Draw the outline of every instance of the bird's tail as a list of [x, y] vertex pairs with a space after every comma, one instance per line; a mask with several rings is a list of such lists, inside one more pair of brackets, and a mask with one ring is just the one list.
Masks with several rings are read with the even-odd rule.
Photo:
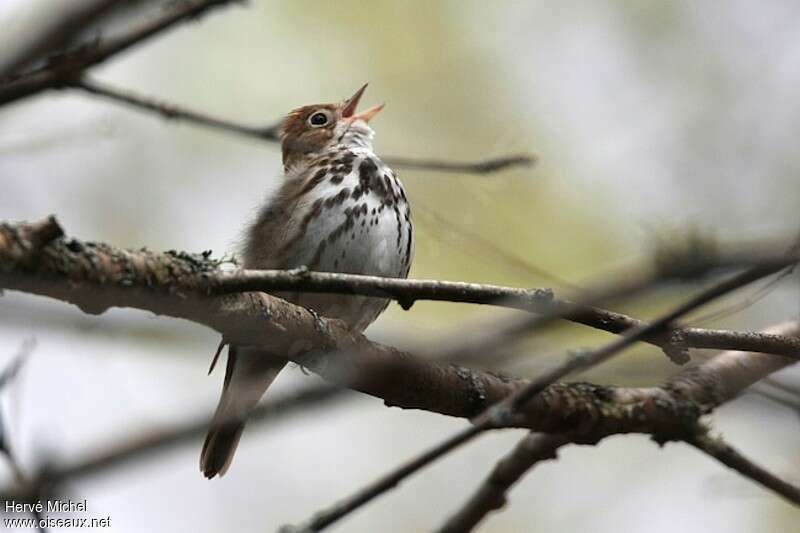
[[286, 364], [288, 360], [270, 353], [247, 347], [240, 347], [229, 345], [226, 373], [220, 400], [202, 449], [200, 460], [200, 468], [204, 475], [210, 479], [217, 475], [222, 476], [228, 470], [249, 414], [281, 370]]

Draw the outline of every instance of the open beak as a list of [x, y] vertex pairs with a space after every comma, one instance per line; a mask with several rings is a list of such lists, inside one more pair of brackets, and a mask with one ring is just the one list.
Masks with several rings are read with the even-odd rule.
[[353, 122], [357, 120], [361, 120], [368, 122], [379, 112], [384, 108], [385, 104], [381, 104], [368, 109], [360, 113], [356, 114], [356, 110], [361, 97], [366, 89], [368, 84], [364, 84], [352, 97], [345, 101], [342, 110], [342, 117], [348, 121]]

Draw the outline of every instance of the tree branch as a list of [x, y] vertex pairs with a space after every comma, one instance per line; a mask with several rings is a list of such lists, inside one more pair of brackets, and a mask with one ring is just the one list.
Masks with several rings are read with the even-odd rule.
[[769, 472], [745, 457], [719, 437], [712, 437], [705, 432], [685, 441], [732, 469], [778, 494], [794, 505], [800, 505], [800, 487], [791, 484]]
[[[353, 294], [395, 299], [406, 309], [419, 299], [492, 305], [518, 309], [547, 316], [555, 315], [574, 322], [612, 333], [619, 333], [646, 325], [646, 322], [618, 313], [561, 299], [557, 299], [549, 289], [523, 289], [483, 284], [429, 280], [411, 280], [319, 272], [310, 272], [304, 269], [285, 271], [240, 271], [229, 273], [218, 271], [216, 263], [208, 258], [181, 253], [159, 257], [161, 268], [187, 269], [186, 264], [174, 265], [181, 258], [189, 261], [187, 275], [171, 280], [172, 285], [161, 290], [202, 295], [221, 295], [253, 291], [301, 290], [307, 292]], [[793, 357], [800, 357], [800, 339], [757, 332], [742, 332], [670, 326], [662, 333], [644, 336], [643, 340], [671, 351], [677, 343], [682, 348], [735, 349], [766, 352]], [[56, 221], [52, 218], [31, 225], [7, 226], [9, 238], [17, 231], [25, 234], [16, 238], [23, 242], [31, 240], [29, 247], [36, 248], [63, 234]], [[152, 253], [144, 251], [132, 252], [117, 250], [112, 253], [134, 262], [154, 262]], [[73, 240], [68, 244], [75, 250], [91, 251], [97, 245]], [[119, 283], [124, 287], [131, 287], [134, 281], [120, 278]], [[202, 265], [202, 272], [193, 271], [198, 265]], [[98, 273], [99, 278], [107, 277], [107, 273]]]
[[[165, 452], [200, 439], [208, 432], [209, 416], [202, 416], [163, 430], [121, 439], [86, 460], [66, 465], [50, 465], [31, 479], [19, 478], [15, 486], [0, 491], [0, 501], [16, 500], [21, 501], [37, 500], [43, 493], [47, 494], [59, 485], [69, 480], [83, 479], [111, 469], [125, 466], [131, 463], [149, 458], [160, 452]], [[319, 386], [286, 395], [257, 406], [248, 418], [250, 424], [258, 425], [276, 421], [299, 412], [306, 412], [309, 407], [329, 406], [333, 400], [340, 400], [347, 396], [341, 393], [347, 390], [328, 386]]]
[[[175, 252], [125, 251], [107, 245], [62, 238], [60, 229], [53, 218], [36, 224], [0, 225], [0, 287], [49, 296], [76, 304], [88, 312], [99, 313], [112, 306], [138, 308], [203, 324], [220, 332], [227, 341], [277, 350], [334, 383], [385, 399], [385, 404], [470, 418], [505, 400], [501, 407], [478, 419], [468, 432], [460, 433], [441, 447], [451, 447], [490, 427], [520, 427], [543, 432], [564, 434], [574, 442], [593, 443], [608, 435], [634, 432], [651, 434], [663, 439], [683, 438], [696, 427], [697, 418], [759, 379], [793, 362], [785, 356], [728, 351], [693, 369], [685, 371], [662, 387], [647, 389], [624, 389], [580, 383], [547, 383], [566, 369], [580, 367], [609, 352], [608, 346], [577, 364], [571, 363], [534, 381], [513, 379], [443, 363], [425, 361], [391, 347], [373, 343], [334, 320], [328, 320], [270, 295], [252, 292], [219, 296], [198, 294], [209, 286], [203, 281], [217, 272], [217, 263], [203, 256]], [[676, 318], [675, 310], [659, 320], [630, 331], [613, 345], [618, 348]], [[770, 335], [799, 336], [800, 324], [793, 322], [768, 331]], [[722, 291], [714, 287], [677, 309], [683, 312]], [[409, 472], [442, 452], [438, 448], [409, 466]], [[528, 401], [521, 402], [533, 390], [540, 391]], [[734, 279], [741, 284], [748, 276], [739, 276]], [[735, 284], [730, 280], [723, 285], [731, 289]]]
[[[503, 508], [507, 502], [507, 494], [519, 480], [541, 461], [556, 459], [556, 449], [570, 442], [569, 438], [559, 434], [552, 435], [531, 433], [519, 442], [511, 452], [499, 461], [478, 489], [445, 523], [438, 533], [469, 533], [489, 514]], [[725, 465], [780, 495], [795, 505], [800, 505], [800, 488], [772, 474], [743, 456], [720, 438], [712, 438], [705, 429], [700, 428], [696, 435], [687, 438], [686, 442], [716, 459]]]
[[513, 450], [499, 461], [477, 490], [457, 512], [450, 516], [444, 525], [439, 529], [437, 533], [466, 533], [472, 531], [489, 513], [502, 509], [507, 503], [507, 494], [515, 484], [539, 462], [555, 459], [558, 448], [570, 442], [563, 435], [551, 435], [531, 433], [521, 440]]
[[180, 106], [150, 98], [137, 95], [129, 91], [117, 89], [90, 79], [85, 76], [70, 83], [70, 87], [80, 89], [88, 93], [105, 98], [114, 102], [123, 104], [136, 109], [155, 113], [166, 119], [185, 121], [209, 128], [245, 136], [271, 142], [280, 142], [279, 134], [282, 121], [277, 121], [266, 126], [258, 127], [244, 125], [196, 111], [190, 110]]
[[[57, 7], [60, 12], [60, 16], [54, 19], [46, 18], [44, 24], [39, 24], [35, 31], [16, 32], [14, 46], [7, 39], [0, 55], [0, 80], [22, 70], [45, 54], [50, 53], [67, 43], [73, 36], [85, 26], [108, 11], [114, 4], [122, 4], [117, 0], [73, 0]], [[7, 28], [5, 34], [11, 36], [12, 32]]]
[[446, 161], [435, 159], [420, 159], [396, 156], [387, 156], [382, 159], [392, 167], [410, 169], [416, 169], [429, 171], [450, 172], [485, 175], [502, 171], [514, 167], [529, 167], [535, 165], [537, 157], [527, 154], [514, 154], [475, 162]]
[[[287, 526], [281, 531], [297, 533], [318, 532], [397, 485], [409, 476], [461, 445], [470, 441], [485, 430], [507, 426], [520, 416], [524, 417], [527, 407], [559, 380], [574, 372], [587, 369], [606, 361], [648, 334], [656, 333], [662, 328], [695, 309], [725, 294], [783, 268], [784, 264], [779, 266], [771, 265], [753, 267], [733, 277], [706, 289], [648, 324], [627, 331], [614, 341], [587, 353], [569, 358], [565, 362], [540, 376], [523, 384], [501, 401], [491, 405], [478, 416], [470, 427], [461, 431], [364, 487], [349, 497], [328, 508], [316, 513], [313, 517], [299, 526]], [[665, 432], [661, 430], [654, 431], [653, 435], [662, 440], [684, 438], [688, 433], [684, 420]], [[592, 435], [593, 443], [605, 436]], [[699, 413], [694, 413], [695, 425]]]
[[[129, 251], [102, 244], [58, 237], [62, 231], [53, 218], [34, 224], [0, 224], [0, 287], [53, 297], [75, 304], [86, 312], [98, 314], [111, 307], [132, 307], [203, 324], [221, 333], [227, 342], [259, 346], [278, 351], [335, 383], [383, 398], [387, 404], [407, 408], [423, 409], [448, 415], [471, 418], [522, 387], [526, 381], [468, 369], [445, 363], [426, 361], [391, 347], [372, 342], [335, 320], [324, 319], [303, 308], [261, 292], [219, 295], [205, 295], [218, 271], [218, 264], [206, 256], [175, 252], [159, 254], [147, 250]], [[593, 422], [599, 415], [590, 405], [611, 389], [558, 385], [525, 409], [527, 414], [513, 423], [534, 430], [560, 432], [574, 430], [577, 423]], [[569, 420], [551, 415], [569, 407]], [[790, 359], [771, 355], [778, 360], [785, 366]], [[627, 420], [630, 414], [615, 413]], [[647, 427], [634, 423], [631, 427]]]
[[47, 89], [57, 88], [80, 76], [84, 71], [180, 22], [196, 18], [215, 8], [241, 0], [183, 0], [171, 3], [162, 15], [153, 20], [149, 20], [129, 29], [121, 35], [108, 38], [96, 43], [89, 43], [72, 52], [57, 57], [43, 67], [27, 73], [0, 81], [0, 105], [6, 104], [30, 96]]
[[[419, 280], [308, 271], [307, 269], [288, 270], [242, 270], [207, 278], [209, 294], [227, 294], [254, 291], [272, 292], [289, 290], [320, 293], [355, 294], [396, 300], [404, 309], [409, 309], [415, 301], [424, 300], [479, 304], [510, 308], [543, 315], [557, 315], [569, 321], [611, 333], [619, 334], [631, 329], [644, 326], [646, 322], [620, 313], [556, 298], [551, 289], [525, 289], [486, 284], [432, 280]], [[793, 357], [800, 357], [800, 339], [756, 332], [739, 332], [724, 330], [673, 326], [669, 326], [661, 333], [645, 336], [642, 340], [670, 351], [678, 343], [682, 348], [729, 349], [766, 352]]]
[[[462, 509], [448, 520], [441, 532], [469, 531], [492, 511], [504, 506], [507, 491], [538, 461], [555, 457], [555, 450], [569, 442], [593, 444], [611, 434], [648, 433], [660, 441], [681, 439], [800, 506], [800, 489], [751, 462], [721, 440], [699, 430], [698, 419], [761, 378], [789, 364], [800, 355], [800, 323], [792, 322], [762, 333], [678, 327], [677, 319], [714, 299], [783, 268], [789, 261], [758, 265], [708, 289], [652, 322], [553, 297], [552, 292], [433, 280], [402, 280], [294, 271], [219, 273], [218, 264], [204, 255], [124, 251], [104, 244], [67, 239], [53, 217], [34, 224], [0, 225], [0, 287], [71, 301], [85, 312], [99, 314], [111, 307], [132, 307], [203, 324], [223, 334], [223, 342], [260, 346], [279, 352], [337, 384], [383, 398], [387, 405], [423, 409], [453, 416], [476, 417], [472, 425], [298, 527], [287, 526], [281, 531], [319, 531], [390, 489], [416, 471], [490, 428], [520, 427], [552, 434], [528, 436], [502, 461]], [[487, 304], [544, 314], [497, 333], [491, 342], [520, 335], [557, 317], [621, 335], [598, 349], [573, 358], [534, 380], [513, 379], [439, 362], [428, 362], [391, 347], [374, 343], [340, 323], [262, 292], [292, 290], [354, 294], [395, 299], [406, 309], [419, 299]], [[70, 86], [170, 118], [272, 142], [279, 140], [279, 124], [251, 127], [122, 92], [81, 78], [86, 69], [169, 27], [236, 0], [182, 0], [156, 20], [139, 25], [123, 34], [59, 56], [40, 69], [0, 80], [0, 106], [48, 89]], [[639, 340], [659, 346], [676, 361], [688, 360], [687, 347], [739, 349], [766, 353], [726, 352], [654, 389], [624, 389], [581, 383], [557, 383], [572, 372], [600, 364]], [[5, 498], [36, 498], [46, 485], [91, 474], [198, 437], [207, 428], [205, 418], [120, 446], [85, 462], [45, 472], [29, 483], [18, 475], [22, 487], [4, 493]], [[388, 157], [386, 161], [393, 166], [438, 171], [486, 174], [510, 167], [531, 165], [536, 159], [522, 154], [473, 163]], [[341, 389], [323, 386], [259, 408], [255, 417], [265, 420], [286, 414], [297, 408], [334, 397]], [[23, 66], [39, 49], [21, 50], [11, 67]], [[113, 2], [97, 1], [97, 14]]]
[[[14, 481], [17, 486], [28, 483], [28, 479], [17, 459], [16, 453], [11, 445], [6, 421], [0, 407], [0, 453], [4, 458], [11, 471]], [[0, 395], [7, 386], [16, 379], [21, 369], [27, 361], [35, 345], [35, 338], [30, 338], [25, 340], [17, 353], [0, 374]], [[45, 533], [49, 530], [39, 523], [42, 514], [37, 510], [32, 509], [31, 514], [36, 521], [37, 532]]]
[[[141, 110], [157, 114], [166, 119], [187, 121], [208, 128], [269, 142], [279, 142], [282, 121], [277, 121], [265, 126], [249, 126], [182, 107], [174, 104], [135, 94], [130, 91], [114, 88], [109, 85], [85, 78], [70, 81], [70, 86], [94, 95]], [[513, 155], [476, 162], [443, 161], [435, 159], [422, 159], [388, 156], [382, 159], [392, 167], [445, 172], [457, 172], [477, 174], [486, 174], [498, 172], [514, 166], [532, 166], [535, 162], [535, 157], [527, 155]]]

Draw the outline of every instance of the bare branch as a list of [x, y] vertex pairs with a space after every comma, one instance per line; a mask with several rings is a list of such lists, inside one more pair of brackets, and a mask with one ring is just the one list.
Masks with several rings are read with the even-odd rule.
[[129, 29], [121, 35], [108, 38], [96, 43], [90, 43], [71, 53], [54, 58], [50, 63], [41, 68], [19, 76], [0, 81], [0, 106], [32, 95], [47, 89], [60, 87], [78, 77], [88, 68], [98, 64], [115, 55], [180, 22], [196, 18], [216, 7], [232, 3], [240, 0], [183, 0], [171, 4], [162, 15], [153, 20], [149, 20]]
[[[164, 290], [217, 295], [253, 291], [301, 290], [308, 292], [329, 292], [370, 296], [395, 299], [407, 309], [415, 300], [422, 299], [504, 306], [540, 314], [545, 317], [559, 316], [571, 321], [612, 333], [620, 333], [645, 325], [643, 321], [618, 313], [555, 298], [549, 289], [522, 289], [482, 284], [428, 280], [408, 280], [343, 274], [310, 272], [303, 269], [287, 271], [239, 271], [230, 274], [217, 271], [213, 261], [202, 258], [205, 263], [204, 270], [172, 280], [173, 285]], [[754, 332], [740, 332], [674, 327], [670, 326], [661, 333], [645, 336], [643, 340], [667, 349], [672, 349], [678, 340], [681, 348], [735, 349], [766, 352], [795, 357], [800, 356], [800, 342], [797, 338]], [[34, 250], [64, 233], [52, 217], [34, 225], [18, 226], [25, 235], [20, 242], [30, 240]], [[122, 252], [127, 261], [152, 261], [147, 252], [136, 252], [140, 257], [131, 256], [131, 252]], [[73, 239], [71, 246], [79, 250], [92, 249]], [[122, 279], [123, 286], [127, 286], [128, 280]], [[190, 257], [187, 253], [178, 256]]]
[[[774, 355], [727, 352], [658, 389], [620, 389], [583, 384], [552, 384], [513, 414], [506, 407], [533, 387], [542, 388], [542, 380], [528, 382], [443, 364], [424, 361], [397, 350], [371, 342], [343, 327], [338, 321], [323, 319], [301, 308], [260, 292], [221, 296], [196, 296], [191, 284], [216, 271], [216, 264], [204, 257], [174, 252], [159, 255], [148, 251], [130, 252], [99, 244], [58, 238], [38, 249], [30, 243], [48, 240], [35, 234], [56, 235], [52, 221], [34, 225], [0, 226], [0, 286], [72, 301], [89, 312], [101, 312], [111, 306], [128, 306], [191, 320], [219, 330], [230, 342], [274, 348], [333, 382], [383, 398], [388, 405], [424, 409], [454, 416], [471, 417], [506, 399], [504, 405], [477, 420], [476, 425], [411, 464], [400, 476], [474, 436], [483, 429], [504, 425], [565, 434], [577, 442], [592, 442], [609, 434], [641, 432], [672, 438], [684, 434], [700, 415], [754, 381], [792, 362], [789, 358]], [[769, 333], [796, 337], [797, 327], [794, 323]], [[363, 492], [358, 500], [349, 500], [344, 509], [352, 509], [375, 495]], [[648, 328], [637, 328], [634, 332], [643, 336]], [[383, 486], [392, 486], [391, 478]]]
[[406, 157], [387, 156], [382, 159], [391, 166], [399, 168], [427, 170], [425, 171], [457, 172], [473, 174], [492, 174], [513, 167], [526, 167], [533, 166], [536, 162], [536, 156], [525, 154], [517, 154], [474, 162], [445, 161], [434, 159], [414, 159]]
[[[86, 460], [62, 466], [51, 466], [43, 470], [33, 479], [20, 478], [15, 486], [0, 492], [0, 501], [16, 500], [21, 501], [35, 500], [43, 492], [47, 492], [64, 481], [86, 478], [113, 468], [124, 466], [132, 462], [144, 460], [158, 453], [165, 452], [202, 438], [208, 430], [209, 418], [205, 416], [178, 424], [164, 431], [158, 431], [145, 435], [119, 439], [117, 444], [111, 446]], [[282, 419], [301, 411], [305, 412], [309, 407], [330, 406], [333, 400], [340, 400], [346, 397], [342, 392], [347, 390], [328, 386], [320, 386], [289, 394], [258, 406], [249, 416], [250, 425], [264, 424]]]
[[0, 79], [20, 71], [46, 53], [51, 53], [67, 42], [76, 32], [96, 18], [103, 14], [116, 3], [122, 3], [117, 0], [73, 0], [69, 3], [65, 2], [58, 6], [50, 6], [50, 9], [56, 8], [59, 12], [59, 16], [52, 18], [45, 18], [44, 24], [40, 24], [35, 31], [13, 32], [8, 27], [4, 33], [8, 38], [13, 35], [16, 39], [13, 45], [7, 40], [1, 48], [4, 55], [0, 56]]
[[[390, 489], [395, 487], [406, 478], [459, 446], [468, 442], [487, 429], [506, 426], [523, 412], [529, 403], [559, 380], [576, 371], [586, 369], [603, 362], [645, 336], [654, 333], [684, 315], [719, 297], [776, 271], [777, 266], [771, 265], [754, 267], [707, 289], [650, 323], [629, 330], [614, 341], [598, 349], [579, 356], [570, 358], [560, 365], [529, 382], [480, 414], [473, 422], [472, 426], [458, 433], [369, 484], [349, 497], [326, 509], [317, 513], [308, 521], [297, 527], [283, 528], [288, 532], [313, 532], [320, 531]], [[686, 429], [674, 428], [679, 436]], [[659, 432], [660, 439], [665, 436]]]
[[705, 433], [701, 433], [693, 438], [687, 439], [687, 442], [735, 471], [780, 495], [793, 504], [800, 505], [800, 487], [791, 484], [769, 472], [760, 466], [743, 456], [719, 437], [712, 437]]
[[[677, 319], [713, 300], [794, 263], [796, 256], [759, 264], [705, 290], [650, 323], [592, 306], [610, 296], [646, 290], [658, 275], [595, 293], [585, 304], [556, 299], [547, 291], [430, 280], [401, 280], [296, 271], [242, 272], [223, 275], [208, 257], [175, 252], [124, 251], [102, 244], [62, 239], [63, 233], [53, 217], [35, 224], [0, 225], [0, 287], [49, 296], [76, 304], [87, 313], [101, 313], [111, 307], [132, 307], [203, 324], [223, 334], [223, 342], [263, 346], [282, 353], [334, 383], [383, 398], [386, 404], [474, 418], [472, 425], [296, 527], [284, 526], [285, 533], [320, 531], [402, 482], [405, 478], [486, 430], [504, 427], [521, 427], [554, 434], [527, 436], [495, 469], [476, 494], [445, 525], [442, 532], [469, 531], [492, 511], [504, 506], [507, 492], [537, 461], [554, 457], [555, 451], [567, 442], [595, 443], [609, 435], [635, 432], [651, 434], [659, 441], [683, 440], [799, 506], [800, 489], [751, 462], [721, 440], [699, 430], [698, 419], [761, 378], [793, 362], [800, 354], [800, 323], [795, 322], [761, 333], [679, 327]], [[511, 324], [483, 340], [495, 351], [559, 317], [621, 335], [612, 342], [572, 358], [534, 380], [513, 379], [438, 362], [428, 362], [388, 346], [375, 343], [337, 323], [262, 292], [288, 289], [393, 298], [407, 309], [418, 299], [463, 302], [508, 307], [544, 315]], [[85, 70], [170, 26], [236, 0], [182, 0], [155, 21], [142, 24], [117, 37], [94, 43], [55, 58], [42, 68], [0, 81], [0, 106], [48, 89], [69, 86], [163, 116], [271, 142], [278, 141], [280, 124], [250, 127], [113, 89], [82, 78]], [[688, 362], [688, 347], [740, 349], [763, 353], [726, 352], [654, 389], [626, 389], [557, 382], [572, 373], [598, 365], [640, 340], [659, 346], [676, 362]], [[29, 483], [18, 469], [18, 489], [4, 493], [4, 498], [35, 499], [49, 486], [110, 468], [193, 439], [206, 430], [205, 418], [119, 446], [89, 460], [45, 472]], [[483, 174], [535, 163], [532, 156], [516, 155], [474, 163], [387, 157], [393, 166], [438, 171]], [[264, 421], [335, 396], [342, 390], [324, 386], [263, 407], [255, 415]], [[64, 19], [64, 25], [44, 33], [31, 49], [22, 49], [0, 73], [24, 66], [41, 51], [42, 43], [68, 31], [76, 22]], [[114, 2], [97, 0], [95, 16]], [[697, 271], [676, 274], [694, 277]]]
[[[111, 307], [132, 307], [193, 321], [218, 330], [226, 341], [275, 349], [336, 383], [382, 398], [389, 404], [409, 408], [419, 408], [454, 416], [473, 417], [521, 387], [526, 382], [440, 363], [425, 361], [390, 347], [371, 342], [362, 335], [352, 332], [339, 322], [318, 317], [306, 310], [267, 294], [252, 292], [219, 296], [206, 296], [210, 279], [218, 275], [217, 263], [204, 256], [175, 252], [157, 254], [146, 250], [126, 251], [103, 244], [58, 238], [37, 250], [33, 242], [43, 243], [61, 232], [54, 219], [32, 225], [0, 225], [0, 286], [58, 298], [75, 304], [90, 313], [100, 313]], [[546, 400], [531, 409], [530, 429], [539, 429], [548, 418], [540, 415], [551, 412]], [[628, 331], [647, 337], [647, 329], [639, 327]], [[646, 328], [657, 328], [660, 324], [652, 323]]]
[[31, 337], [24, 340], [17, 353], [7, 365], [0, 374], [0, 392], [14, 380], [28, 359], [36, 344], [35, 338]]
[[[540, 461], [556, 459], [556, 450], [571, 440], [562, 435], [549, 435], [532, 433], [519, 442], [515, 448], [497, 464], [479, 488], [456, 513], [452, 515], [438, 531], [440, 533], [466, 533], [472, 531], [488, 514], [505, 506], [509, 490]], [[768, 472], [740, 454], [720, 438], [710, 437], [705, 429], [685, 441], [710, 455], [729, 467], [780, 495], [796, 505], [800, 505], [800, 488], [785, 481]]]
[[[396, 300], [405, 309], [409, 309], [416, 300], [425, 300], [468, 303], [504, 307], [545, 315], [556, 315], [570, 321], [615, 334], [645, 325], [645, 322], [620, 313], [556, 298], [550, 289], [524, 289], [486, 284], [432, 280], [414, 280], [310, 271], [303, 269], [287, 270], [266, 270], [252, 271], [244, 270], [206, 277], [209, 294], [226, 294], [253, 291], [271, 292], [285, 290], [326, 293], [355, 294]], [[756, 332], [737, 332], [722, 330], [668, 326], [660, 334], [645, 336], [642, 340], [669, 350], [679, 341], [683, 348], [730, 349], [766, 352], [800, 358], [800, 339]]]
[[71, 83], [70, 86], [107, 99], [130, 106], [136, 109], [154, 112], [167, 119], [184, 121], [214, 129], [272, 142], [278, 142], [281, 120], [263, 127], [247, 126], [172, 104], [137, 95], [131, 92], [113, 88], [108, 85], [84, 77]]
[[[35, 345], [35, 339], [31, 338], [25, 340], [17, 353], [7, 365], [0, 374], [0, 394], [15, 379], [26, 362]], [[20, 482], [25, 481], [25, 476], [17, 460], [9, 440], [7, 425], [2, 414], [2, 409], [0, 409], [0, 455], [4, 456], [13, 474], [14, 479]]]
[[[2, 409], [0, 409], [0, 453], [5, 459], [10, 469], [16, 484], [23, 484], [27, 483], [28, 479], [19, 462], [13, 448], [10, 443], [10, 439], [8, 435], [8, 425], [4, 419], [2, 413]], [[36, 344], [35, 338], [29, 338], [24, 341], [16, 354], [0, 374], [0, 393], [17, 377], [20, 371], [28, 359]], [[31, 513], [37, 524], [37, 530], [42, 533], [49, 531], [39, 522], [41, 515], [40, 511], [34, 509]]]
[[[94, 95], [141, 110], [155, 113], [167, 119], [181, 120], [209, 128], [270, 142], [280, 142], [281, 120], [265, 126], [250, 126], [188, 109], [184, 107], [135, 94], [130, 91], [119, 89], [84, 78], [71, 81], [70, 86]], [[515, 155], [475, 162], [444, 161], [433, 159], [419, 159], [389, 156], [383, 158], [386, 163], [394, 167], [446, 172], [457, 172], [477, 174], [487, 174], [501, 171], [513, 166], [529, 166], [535, 164], [535, 157], [526, 155]]]
[[[692, 398], [696, 404], [708, 409], [732, 399], [742, 390], [756, 381], [758, 375], [766, 375], [783, 367], [779, 359], [771, 357], [752, 357], [742, 352], [725, 352], [699, 368], [688, 370], [672, 379], [663, 388], [677, 394]], [[505, 495], [512, 486], [519, 479], [538, 461], [555, 457], [555, 449], [570, 441], [562, 435], [541, 435], [531, 434], [497, 465], [490, 476], [464, 506], [450, 518], [440, 532], [454, 533], [461, 531], [470, 531], [489, 513], [505, 505]], [[710, 454], [725, 464], [773, 490], [797, 504], [798, 488], [770, 474], [740, 455], [719, 439], [710, 438], [705, 431], [699, 431], [687, 439], [689, 443]], [[785, 332], [793, 326], [788, 324], [771, 328], [775, 331]], [[794, 326], [795, 333], [800, 333], [800, 324]]]
[[[734, 248], [732, 253], [721, 254], [716, 252], [710, 255], [689, 253], [686, 257], [676, 256], [668, 262], [661, 262], [653, 272], [632, 273], [623, 277], [616, 283], [602, 285], [598, 288], [584, 291], [581, 303], [585, 306], [618, 301], [638, 295], [655, 286], [658, 281], [692, 279], [698, 279], [721, 267], [752, 265], [752, 269], [740, 275], [748, 277], [763, 277], [797, 263], [800, 259], [798, 251], [773, 253], [766, 250], [745, 252]], [[457, 352], [488, 353], [492, 355], [506, 349], [524, 337], [559, 319], [569, 319], [572, 312], [568, 309], [561, 312], [554, 312], [533, 317], [513, 318], [494, 324], [474, 347], [475, 341], [470, 339], [470, 345], [463, 343], [450, 348], [446, 355]], [[689, 356], [680, 336], [674, 336], [662, 347], [670, 359], [677, 363], [688, 362]], [[675, 325], [668, 321], [649, 333], [645, 333], [646, 338], [665, 333]], [[725, 293], [725, 285], [711, 287]], [[643, 327], [649, 323], [641, 322], [637, 327]], [[738, 280], [734, 278], [730, 282], [737, 284]], [[633, 332], [633, 328], [624, 331]], [[782, 251], [786, 246], [779, 246]], [[712, 299], [719, 296], [712, 294]]]
[[562, 435], [548, 435], [531, 433], [520, 441], [513, 450], [499, 461], [477, 490], [457, 512], [450, 516], [438, 533], [466, 533], [472, 531], [487, 515], [504, 507], [507, 501], [507, 494], [513, 486], [539, 462], [556, 459], [556, 450], [570, 441]]

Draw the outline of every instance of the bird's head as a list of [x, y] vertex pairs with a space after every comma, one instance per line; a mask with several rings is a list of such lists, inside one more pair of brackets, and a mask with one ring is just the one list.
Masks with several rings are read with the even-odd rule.
[[360, 113], [356, 113], [358, 103], [366, 88], [366, 83], [351, 97], [338, 104], [323, 104], [303, 106], [290, 112], [282, 126], [281, 134], [283, 161], [284, 167], [288, 169], [307, 158], [320, 154], [339, 144], [371, 147], [372, 130], [367, 123], [384, 108], [384, 104], [373, 107]]

